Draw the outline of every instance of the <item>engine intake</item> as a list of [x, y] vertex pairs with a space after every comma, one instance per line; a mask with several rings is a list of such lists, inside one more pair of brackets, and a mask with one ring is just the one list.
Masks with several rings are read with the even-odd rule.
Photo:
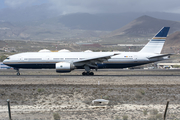
[[69, 72], [70, 72], [75, 69], [75, 67], [72, 63], [64, 62], [58, 62], [60, 63], [56, 63], [56, 72], [60, 73]]

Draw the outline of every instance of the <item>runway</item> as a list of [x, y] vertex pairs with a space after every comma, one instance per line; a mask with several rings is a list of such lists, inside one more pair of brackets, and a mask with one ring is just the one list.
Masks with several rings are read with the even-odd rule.
[[44, 78], [48, 78], [46, 77], [50, 78], [65, 77], [70, 77], [68, 78], [75, 77], [82, 77], [80, 76], [85, 77], [92, 77], [90, 78], [99, 77], [126, 77], [130, 76], [132, 77], [136, 77], [145, 76], [143, 77], [147, 76], [146, 77], [150, 76], [148, 77], [153, 76], [151, 77], [156, 76], [166, 77], [170, 76], [168, 77], [176, 76], [180, 76], [180, 75], [172, 75], [174, 74], [170, 75], [159, 75], [153, 74], [149, 75], [146, 74], [142, 75], [97, 75], [89, 76], [75, 75], [19, 75], [21, 76], [11, 75], [0, 75], [0, 79], [2, 77], [10, 77], [14, 78], [14, 76], [16, 76], [16, 78], [20, 78], [24, 77], [35, 78], [39, 77]]
[[[92, 71], [96, 74], [94, 76], [130, 76], [128, 75], [135, 76], [173, 76], [179, 76], [180, 74], [180, 69], [151, 69], [147, 70], [141, 69], [134, 69], [130, 70], [122, 69], [101, 69], [97, 71]], [[82, 74], [83, 70], [75, 70], [68, 73], [55, 73], [57, 72], [53, 69], [20, 69], [20, 71], [21, 75], [16, 77], [26, 76], [27, 77], [33, 77], [31, 76], [38, 77], [53, 77], [66, 76], [70, 77], [77, 76], [82, 76]], [[16, 71], [12, 69], [0, 69], [0, 77], [3, 76], [16, 76]], [[90, 77], [88, 76], [83, 76], [86, 77]], [[93, 76], [89, 76], [92, 77], [94, 77]]]
[[179, 81], [180, 74], [180, 70], [176, 69], [170, 70], [114, 70], [116, 69], [110, 70], [104, 70], [94, 71], [95, 75], [93, 76], [83, 76], [80, 74], [84, 71], [80, 70], [76, 70], [69, 73], [65, 73], [61, 74], [62, 73], [56, 73], [55, 70], [23, 70], [22, 68], [21, 72], [21, 76], [16, 76], [16, 71], [14, 70], [1, 70], [0, 75], [0, 85], [17, 84], [70, 84], [93, 85], [97, 85], [98, 80], [100, 84], [106, 85], [114, 85], [129, 84], [133, 85], [134, 84], [180, 84], [180, 79]]

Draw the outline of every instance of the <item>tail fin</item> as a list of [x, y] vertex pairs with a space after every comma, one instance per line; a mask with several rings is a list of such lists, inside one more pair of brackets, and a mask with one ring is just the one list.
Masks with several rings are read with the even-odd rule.
[[159, 53], [160, 54], [166, 39], [168, 32], [170, 28], [171, 27], [164, 27], [149, 41], [139, 52], [154, 53]]

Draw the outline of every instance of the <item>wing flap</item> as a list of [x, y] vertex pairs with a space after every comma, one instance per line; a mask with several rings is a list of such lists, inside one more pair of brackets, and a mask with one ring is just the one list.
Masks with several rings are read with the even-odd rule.
[[86, 62], [90, 63], [94, 63], [99, 62], [99, 63], [107, 60], [111, 58], [112, 56], [119, 55], [119, 53], [112, 53], [112, 54], [104, 56], [101, 56], [89, 58], [81, 60], [75, 61], [73, 62], [74, 64], [79, 63], [83, 63], [85, 62], [88, 63]]

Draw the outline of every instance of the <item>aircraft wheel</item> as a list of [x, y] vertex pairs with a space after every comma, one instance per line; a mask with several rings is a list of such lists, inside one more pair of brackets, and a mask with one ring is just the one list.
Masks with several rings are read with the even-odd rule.
[[88, 75], [86, 76], [93, 75], [95, 74], [93, 72], [83, 72], [82, 74], [83, 76]]
[[90, 75], [94, 75], [94, 73], [92, 72], [90, 72]]
[[83, 72], [82, 75], [86, 75], [86, 72]]
[[20, 73], [18, 71], [17, 76], [20, 76]]
[[90, 74], [90, 72], [87, 72], [86, 75], [89, 76]]

